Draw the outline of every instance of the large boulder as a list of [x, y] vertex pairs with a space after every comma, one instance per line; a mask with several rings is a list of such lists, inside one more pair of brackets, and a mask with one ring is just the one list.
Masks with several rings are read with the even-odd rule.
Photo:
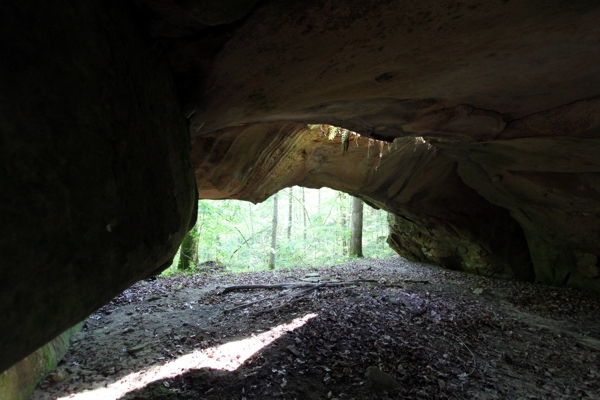
[[3, 233], [0, 242], [0, 372], [90, 314], [133, 283], [169, 265], [192, 220], [196, 194], [189, 154], [189, 139], [167, 63], [159, 58], [155, 41], [148, 38], [131, 8], [123, 1], [89, 1], [3, 2], [0, 6], [0, 35], [4, 60], [0, 65], [0, 224]]

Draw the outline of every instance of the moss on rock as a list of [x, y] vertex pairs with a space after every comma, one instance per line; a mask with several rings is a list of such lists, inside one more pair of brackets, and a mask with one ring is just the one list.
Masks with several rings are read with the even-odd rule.
[[70, 346], [70, 339], [72, 335], [82, 330], [83, 322], [76, 325], [64, 332], [48, 343], [26, 357], [7, 370], [0, 374], [0, 399], [20, 400], [25, 399], [33, 390], [39, 381], [50, 371], [56, 367], [58, 363], [64, 356]]

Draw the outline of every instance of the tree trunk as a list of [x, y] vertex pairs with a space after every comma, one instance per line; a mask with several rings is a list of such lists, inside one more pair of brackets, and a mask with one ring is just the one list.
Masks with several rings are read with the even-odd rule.
[[289, 202], [288, 217], [287, 236], [288, 240], [291, 240], [291, 236], [293, 219], [292, 213], [293, 211], [293, 187], [289, 187]]
[[250, 221], [251, 237], [254, 237], [254, 229], [253, 216], [254, 214], [252, 208], [252, 204], [248, 203], [248, 216]]
[[275, 258], [276, 240], [277, 236], [278, 214], [278, 194], [275, 194], [273, 204], [273, 213], [272, 232], [271, 245], [269, 261], [268, 268], [271, 269], [275, 269]]
[[345, 193], [341, 192], [339, 194], [339, 200], [340, 212], [341, 224], [342, 230], [341, 228], [342, 242], [342, 251], [341, 253], [344, 257], [347, 253], [348, 246], [347, 229], [347, 210], [345, 202], [346, 198]]
[[352, 257], [363, 257], [362, 246], [363, 215], [363, 202], [358, 198], [352, 196], [352, 206], [351, 229], [351, 236], [349, 254]]
[[178, 265], [178, 269], [183, 271], [187, 270], [191, 267], [196, 265], [198, 261], [198, 237], [197, 226], [194, 226], [186, 235], [183, 240], [181, 245], [180, 252], [180, 257]]
[[302, 194], [303, 212], [303, 236], [304, 244], [305, 246], [307, 235], [307, 231], [306, 233], [307, 227], [307, 214], [305, 198], [305, 189], [303, 186], [302, 190]]

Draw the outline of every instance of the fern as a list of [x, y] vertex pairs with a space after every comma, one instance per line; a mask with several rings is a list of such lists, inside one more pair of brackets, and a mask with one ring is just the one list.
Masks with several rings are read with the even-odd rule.
[[336, 137], [339, 132], [340, 128], [335, 126], [329, 126], [328, 135], [328, 140], [332, 140]]
[[345, 155], [347, 152], [349, 147], [349, 143], [350, 131], [343, 129], [342, 131], [341, 138], [341, 142], [343, 155]]

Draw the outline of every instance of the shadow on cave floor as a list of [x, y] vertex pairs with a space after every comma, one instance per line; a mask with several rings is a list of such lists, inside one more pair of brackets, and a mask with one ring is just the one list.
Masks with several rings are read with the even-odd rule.
[[[500, 281], [419, 264], [396, 257], [389, 260], [360, 260], [337, 266], [314, 269], [281, 270], [234, 275], [180, 276], [137, 283], [89, 318], [84, 331], [75, 336], [70, 350], [58, 368], [68, 373], [65, 379], [55, 383], [56, 372], [47, 375], [30, 398], [35, 399], [73, 398], [78, 399], [265, 399], [526, 398], [600, 398], [600, 325], [598, 321], [600, 298], [598, 294], [518, 282]], [[371, 279], [376, 282], [337, 287], [322, 287], [290, 303], [279, 288], [221, 293], [227, 285], [297, 282], [311, 272], [313, 281]], [[396, 380], [389, 382], [365, 374], [369, 366], [376, 366]], [[262, 299], [268, 300], [225, 313], [227, 308]], [[289, 305], [272, 312], [266, 309], [287, 300]]]

